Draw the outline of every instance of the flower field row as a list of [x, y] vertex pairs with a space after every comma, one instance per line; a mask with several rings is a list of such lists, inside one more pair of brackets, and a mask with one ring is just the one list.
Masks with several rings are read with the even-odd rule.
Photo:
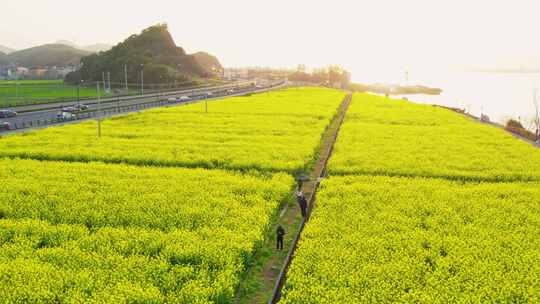
[[295, 172], [302, 169], [312, 158], [321, 136], [345, 95], [342, 91], [314, 88], [285, 90], [209, 103], [209, 113], [205, 113], [203, 103], [151, 110], [106, 120], [102, 124], [102, 138], [96, 139], [96, 125], [93, 121], [32, 132], [19, 136], [7, 136], [0, 139], [0, 157], [15, 157], [45, 160], [80, 161], [97, 161], [143, 165], [218, 168], [246, 170], [280, 171]]
[[339, 135], [329, 167], [330, 172], [335, 175], [352, 174], [369, 174], [393, 176], [414, 176], [437, 177], [466, 180], [517, 181], [540, 180], [540, 150], [518, 140], [503, 130], [475, 122], [463, 116], [444, 109], [427, 105], [421, 105], [364, 94], [358, 94], [353, 97], [353, 101]]
[[292, 174], [309, 166], [324, 131], [344, 97], [343, 91], [302, 87], [208, 103], [209, 112], [205, 114], [205, 104], [197, 104], [157, 109], [106, 119], [102, 123], [102, 138], [96, 138], [96, 123], [91, 121], [0, 137], [0, 289], [1, 302], [19, 303], [232, 303], [237, 286], [255, 252], [263, 242], [280, 207], [291, 200], [295, 182]]
[[81, 302], [86, 301], [105, 302], [132, 301], [141, 302], [196, 303], [230, 301], [241, 274], [258, 243], [262, 241], [272, 216], [283, 202], [289, 198], [294, 182], [293, 178], [284, 173], [265, 175], [250, 175], [216, 170], [173, 168], [148, 168], [98, 163], [43, 162], [31, 160], [1, 160], [0, 219], [0, 298], [8, 302]]
[[540, 219], [540, 155], [538, 150], [494, 127], [475, 123], [471, 119], [444, 109], [374, 96], [357, 94], [354, 99], [338, 138], [329, 166], [330, 177], [323, 182], [317, 196], [316, 206], [304, 231], [289, 272], [281, 303], [536, 303], [540, 301]]
[[540, 238], [540, 203], [540, 183], [463, 183], [437, 179], [360, 176], [344, 176], [327, 179], [318, 194], [318, 202], [312, 218], [303, 233], [299, 248], [289, 272], [283, 303], [537, 303], [540, 299]]

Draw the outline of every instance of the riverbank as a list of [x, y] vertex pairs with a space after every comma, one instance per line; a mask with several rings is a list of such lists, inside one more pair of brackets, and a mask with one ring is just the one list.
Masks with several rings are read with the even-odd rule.
[[[445, 106], [439, 105], [434, 104], [433, 106], [447, 109], [463, 115], [478, 122], [488, 124], [504, 130], [506, 131], [515, 137], [524, 141], [536, 147], [540, 148], [540, 139], [536, 141], [532, 140], [529, 138], [521, 134], [518, 129], [510, 129], [503, 125], [503, 124], [480, 118], [469, 113], [462, 109]], [[532, 134], [532, 133], [523, 128], [523, 130]]]

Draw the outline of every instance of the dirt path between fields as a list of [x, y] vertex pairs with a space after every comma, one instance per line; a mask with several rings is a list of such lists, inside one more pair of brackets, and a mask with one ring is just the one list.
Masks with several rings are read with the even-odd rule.
[[[235, 303], [239, 304], [250, 303], [277, 303], [281, 295], [281, 289], [284, 285], [286, 278], [286, 273], [291, 262], [301, 233], [305, 224], [310, 218], [303, 219], [298, 205], [294, 200], [286, 204], [280, 214], [279, 218], [273, 223], [270, 234], [262, 247], [258, 251], [253, 258], [254, 263], [250, 267], [243, 279], [237, 292]], [[351, 101], [352, 94], [348, 94], [343, 101], [334, 117], [322, 136], [317, 159], [309, 175], [308, 180], [303, 182], [302, 189], [309, 204], [309, 213], [310, 213], [314, 205], [316, 192], [321, 179], [326, 173], [326, 165], [332, 153], [334, 144]], [[286, 231], [283, 251], [278, 251], [274, 248], [276, 244], [275, 231], [278, 225], [282, 225]]]

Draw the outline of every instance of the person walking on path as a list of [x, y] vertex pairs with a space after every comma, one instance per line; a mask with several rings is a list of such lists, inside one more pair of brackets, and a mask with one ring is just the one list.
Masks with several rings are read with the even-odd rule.
[[296, 194], [297, 201], [301, 210], [302, 216], [303, 217], [305, 218], [307, 215], [307, 201], [302, 191], [300, 189]]
[[284, 229], [280, 224], [277, 229], [277, 250], [283, 250], [283, 240], [284, 236], [286, 233]]

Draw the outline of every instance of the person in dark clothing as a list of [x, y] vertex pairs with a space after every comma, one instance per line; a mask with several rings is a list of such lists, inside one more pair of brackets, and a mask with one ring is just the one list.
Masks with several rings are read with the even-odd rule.
[[307, 206], [308, 204], [306, 199], [302, 191], [301, 190], [296, 193], [296, 195], [297, 201], [301, 210], [302, 216], [303, 217], [305, 218], [307, 215]]
[[283, 238], [286, 233], [284, 229], [280, 224], [277, 229], [277, 250], [283, 250]]

